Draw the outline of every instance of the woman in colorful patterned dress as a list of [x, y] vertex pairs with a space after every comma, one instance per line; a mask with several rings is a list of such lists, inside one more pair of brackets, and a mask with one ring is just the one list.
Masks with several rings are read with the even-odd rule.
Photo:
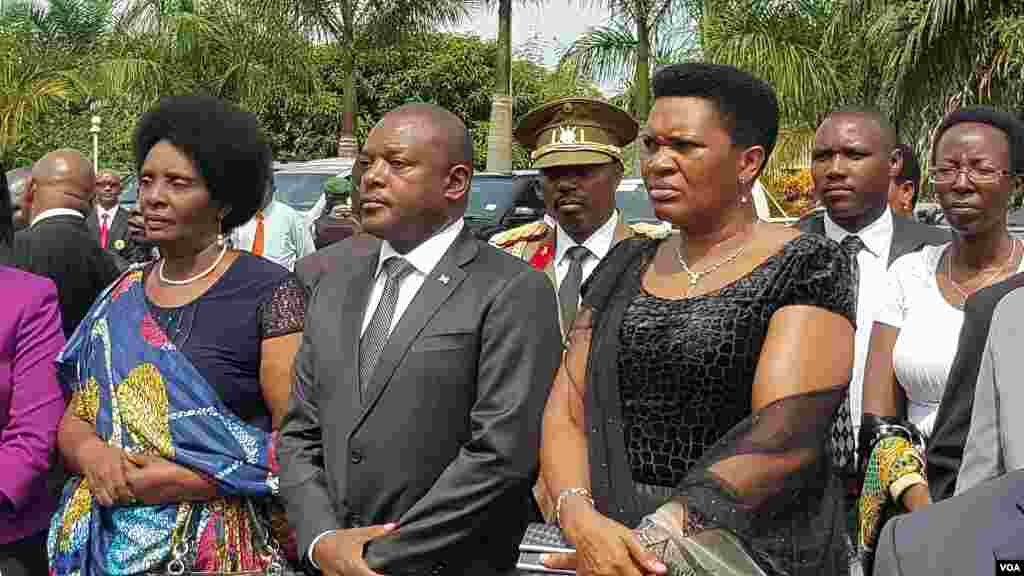
[[271, 173], [269, 146], [254, 116], [215, 98], [192, 96], [166, 99], [139, 120], [134, 143], [146, 237], [159, 246], [162, 259], [132, 268], [99, 298], [58, 359], [62, 382], [73, 394], [60, 428], [58, 444], [71, 473], [50, 530], [48, 545], [51, 575], [179, 573], [185, 569], [215, 573], [266, 569], [282, 563], [289, 543], [273, 499], [278, 486], [272, 436], [287, 408], [291, 366], [302, 335], [304, 298], [302, 288], [287, 270], [266, 260], [227, 248], [222, 236], [254, 216]]

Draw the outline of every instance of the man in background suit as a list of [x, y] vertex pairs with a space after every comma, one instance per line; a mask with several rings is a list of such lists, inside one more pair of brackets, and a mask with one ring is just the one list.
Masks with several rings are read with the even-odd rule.
[[1020, 366], [1020, 330], [1024, 299], [1024, 274], [1019, 274], [974, 293], [966, 302], [964, 324], [960, 334], [958, 347], [928, 445], [926, 460], [926, 473], [932, 500], [937, 501], [951, 497], [989, 478], [1024, 466], [1024, 429], [1020, 417], [1006, 418], [1005, 411], [1018, 415], [1024, 406], [1024, 391], [1019, 384], [1024, 367]]
[[1002, 560], [1024, 560], [1024, 469], [977, 486], [966, 492], [944, 501], [935, 503], [919, 511], [894, 517], [885, 525], [880, 534], [874, 569], [874, 576], [929, 576], [937, 574], [962, 575], [983, 575], [996, 574], [996, 562]]
[[95, 204], [92, 210], [86, 218], [86, 224], [103, 249], [118, 254], [126, 248], [129, 216], [127, 210], [120, 209], [119, 200], [122, 188], [121, 178], [110, 170], [103, 170], [97, 174], [95, 184]]
[[870, 337], [876, 311], [886, 285], [886, 271], [895, 260], [924, 246], [944, 243], [950, 239], [947, 232], [892, 213], [888, 203], [889, 182], [900, 174], [902, 163], [895, 130], [881, 113], [867, 109], [847, 109], [830, 113], [816, 130], [811, 169], [816, 196], [826, 210], [811, 213], [797, 224], [802, 232], [824, 235], [840, 244], [856, 262], [859, 276], [854, 368], [849, 388], [848, 408], [852, 423], [852, 439], [848, 434], [833, 441], [856, 444], [861, 418], [863, 379]]
[[290, 406], [280, 435], [281, 491], [302, 552], [327, 575], [364, 575], [495, 574], [512, 574], [527, 519], [525, 506], [538, 465], [541, 412], [561, 356], [555, 297], [544, 274], [472, 237], [463, 222], [472, 176], [472, 142], [464, 124], [450, 112], [429, 104], [407, 104], [387, 114], [371, 131], [364, 147], [366, 171], [362, 178], [361, 216], [365, 231], [380, 239], [350, 238], [326, 249], [333, 263], [313, 286]]
[[119, 272], [112, 256], [105, 252], [85, 224], [85, 214], [90, 210], [94, 192], [93, 172], [90, 162], [75, 150], [64, 149], [49, 153], [35, 164], [24, 191], [24, 201], [30, 216], [30, 226], [16, 233], [14, 243], [14, 263], [16, 267], [51, 279], [57, 287], [65, 336], [69, 337], [86, 314], [100, 292], [116, 279]]

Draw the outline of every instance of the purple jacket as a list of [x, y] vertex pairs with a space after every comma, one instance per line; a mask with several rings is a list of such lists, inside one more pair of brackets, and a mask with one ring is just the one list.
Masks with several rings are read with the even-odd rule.
[[0, 491], [0, 544], [12, 542], [45, 530], [56, 507], [56, 495], [51, 493], [47, 484], [47, 474], [56, 445], [57, 428], [65, 408], [65, 398], [57, 379], [54, 360], [64, 345], [64, 339], [55, 284], [50, 280], [0, 265], [0, 364]]

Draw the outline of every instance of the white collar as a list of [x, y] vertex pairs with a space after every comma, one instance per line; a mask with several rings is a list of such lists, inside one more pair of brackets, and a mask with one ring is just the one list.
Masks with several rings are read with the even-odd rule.
[[827, 237], [837, 242], [841, 242], [847, 236], [854, 234], [860, 238], [868, 251], [877, 257], [887, 257], [893, 232], [893, 219], [891, 210], [887, 207], [880, 217], [867, 226], [856, 233], [852, 233], [841, 227], [832, 220], [826, 211], [824, 215], [825, 232]]
[[274, 210], [275, 205], [279, 203], [275, 200], [273, 200], [265, 207], [258, 211], [259, 213], [260, 211], [266, 220]]
[[421, 275], [428, 276], [432, 272], [464, 228], [464, 219], [460, 218], [439, 232], [435, 234], [406, 254], [399, 254], [387, 240], [383, 242], [374, 278], [380, 273], [383, 263], [392, 256], [398, 256], [403, 258], [411, 264]]
[[42, 220], [58, 216], [75, 216], [79, 218], [84, 218], [81, 212], [72, 209], [64, 208], [53, 208], [44, 211], [34, 218], [30, 223], [30, 227], [35, 225]]
[[[616, 209], [605, 223], [589, 236], [581, 245], [586, 248], [599, 260], [604, 258], [610, 250], [614, 241], [614, 236], [619, 217]], [[556, 223], [556, 249], [555, 262], [557, 266], [565, 256], [570, 248], [579, 245], [564, 230], [559, 223]]]
[[104, 215], [109, 215], [110, 219], [113, 220], [120, 206], [117, 204], [112, 208], [108, 210], [104, 208], [100, 205], [96, 203], [95, 207], [98, 216], [101, 217]]

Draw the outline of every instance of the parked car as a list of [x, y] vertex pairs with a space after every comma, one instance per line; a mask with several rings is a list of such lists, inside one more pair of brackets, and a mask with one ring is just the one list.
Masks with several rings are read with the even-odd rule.
[[497, 233], [542, 218], [545, 210], [536, 171], [518, 171], [511, 174], [485, 173], [474, 174], [465, 219], [466, 223], [478, 238], [486, 240]]
[[300, 162], [274, 163], [275, 199], [302, 213], [308, 213], [322, 199], [324, 183], [331, 177], [350, 175], [354, 163], [353, 159], [333, 158]]

